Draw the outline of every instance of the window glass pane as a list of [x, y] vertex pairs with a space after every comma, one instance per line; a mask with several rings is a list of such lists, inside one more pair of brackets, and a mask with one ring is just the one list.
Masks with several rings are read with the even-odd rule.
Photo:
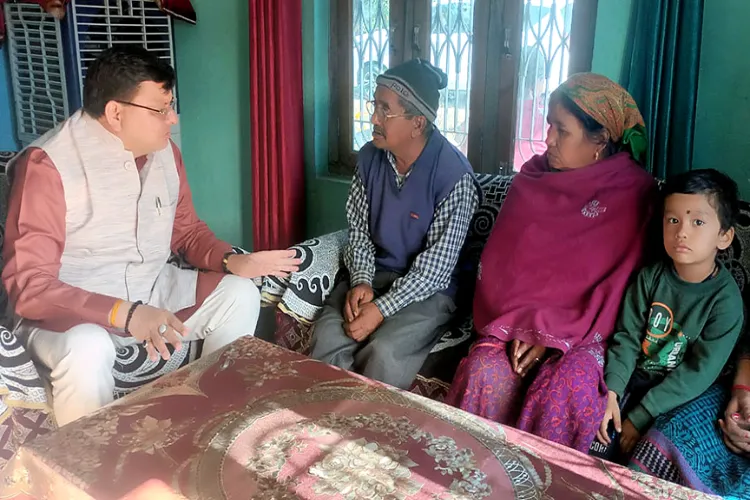
[[469, 97], [471, 78], [471, 64], [473, 48], [473, 24], [474, 0], [432, 0], [430, 57], [433, 64], [445, 71], [448, 76], [448, 87], [441, 92], [440, 106], [435, 124], [449, 140], [466, 154], [468, 145]]
[[371, 130], [370, 117], [366, 109], [366, 102], [372, 99], [375, 89], [375, 81], [377, 76], [388, 69], [389, 47], [389, 0], [353, 0], [353, 6], [353, 101], [353, 150], [358, 150], [367, 142], [371, 140]]
[[546, 149], [546, 118], [550, 94], [567, 78], [568, 73], [573, 0], [524, 0], [521, 61], [520, 62], [518, 93], [518, 108], [514, 161], [514, 169], [519, 171], [524, 162], [534, 155], [543, 153]]

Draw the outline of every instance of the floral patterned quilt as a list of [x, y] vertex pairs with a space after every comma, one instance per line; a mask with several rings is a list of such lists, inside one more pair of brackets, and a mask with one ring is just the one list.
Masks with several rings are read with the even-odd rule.
[[708, 496], [589, 457], [516, 430], [510, 429], [411, 393], [400, 391], [318, 362], [255, 338], [245, 338], [220, 351], [167, 375], [95, 413], [24, 445], [0, 477], [0, 498], [86, 498], [109, 499], [134, 498], [247, 499], [461, 499], [582, 499], [587, 498], [704, 499]]

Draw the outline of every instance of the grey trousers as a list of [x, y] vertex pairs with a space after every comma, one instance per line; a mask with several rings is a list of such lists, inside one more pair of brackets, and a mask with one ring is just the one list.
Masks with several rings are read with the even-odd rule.
[[[343, 314], [349, 283], [345, 281], [334, 288], [315, 324], [311, 347], [311, 357], [327, 363], [403, 389], [408, 389], [432, 348], [444, 333], [455, 310], [454, 302], [450, 297], [438, 293], [423, 301], [411, 304], [392, 316], [385, 319], [378, 329], [362, 342], [358, 342], [345, 335]], [[386, 293], [392, 284], [399, 276], [395, 273], [377, 272], [372, 285], [376, 297]]]

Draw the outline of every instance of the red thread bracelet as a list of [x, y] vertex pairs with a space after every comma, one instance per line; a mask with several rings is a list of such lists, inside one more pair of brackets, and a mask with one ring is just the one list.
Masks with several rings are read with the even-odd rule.
[[750, 386], [746, 385], [738, 384], [734, 385], [733, 384], [732, 390], [741, 390], [750, 392]]

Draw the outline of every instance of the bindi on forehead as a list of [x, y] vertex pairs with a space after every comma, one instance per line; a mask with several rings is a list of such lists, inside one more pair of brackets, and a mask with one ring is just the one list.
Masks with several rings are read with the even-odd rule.
[[685, 213], [688, 215], [692, 214], [701, 216], [705, 216], [709, 214], [710, 213], [705, 210], [699, 209], [686, 209]]

